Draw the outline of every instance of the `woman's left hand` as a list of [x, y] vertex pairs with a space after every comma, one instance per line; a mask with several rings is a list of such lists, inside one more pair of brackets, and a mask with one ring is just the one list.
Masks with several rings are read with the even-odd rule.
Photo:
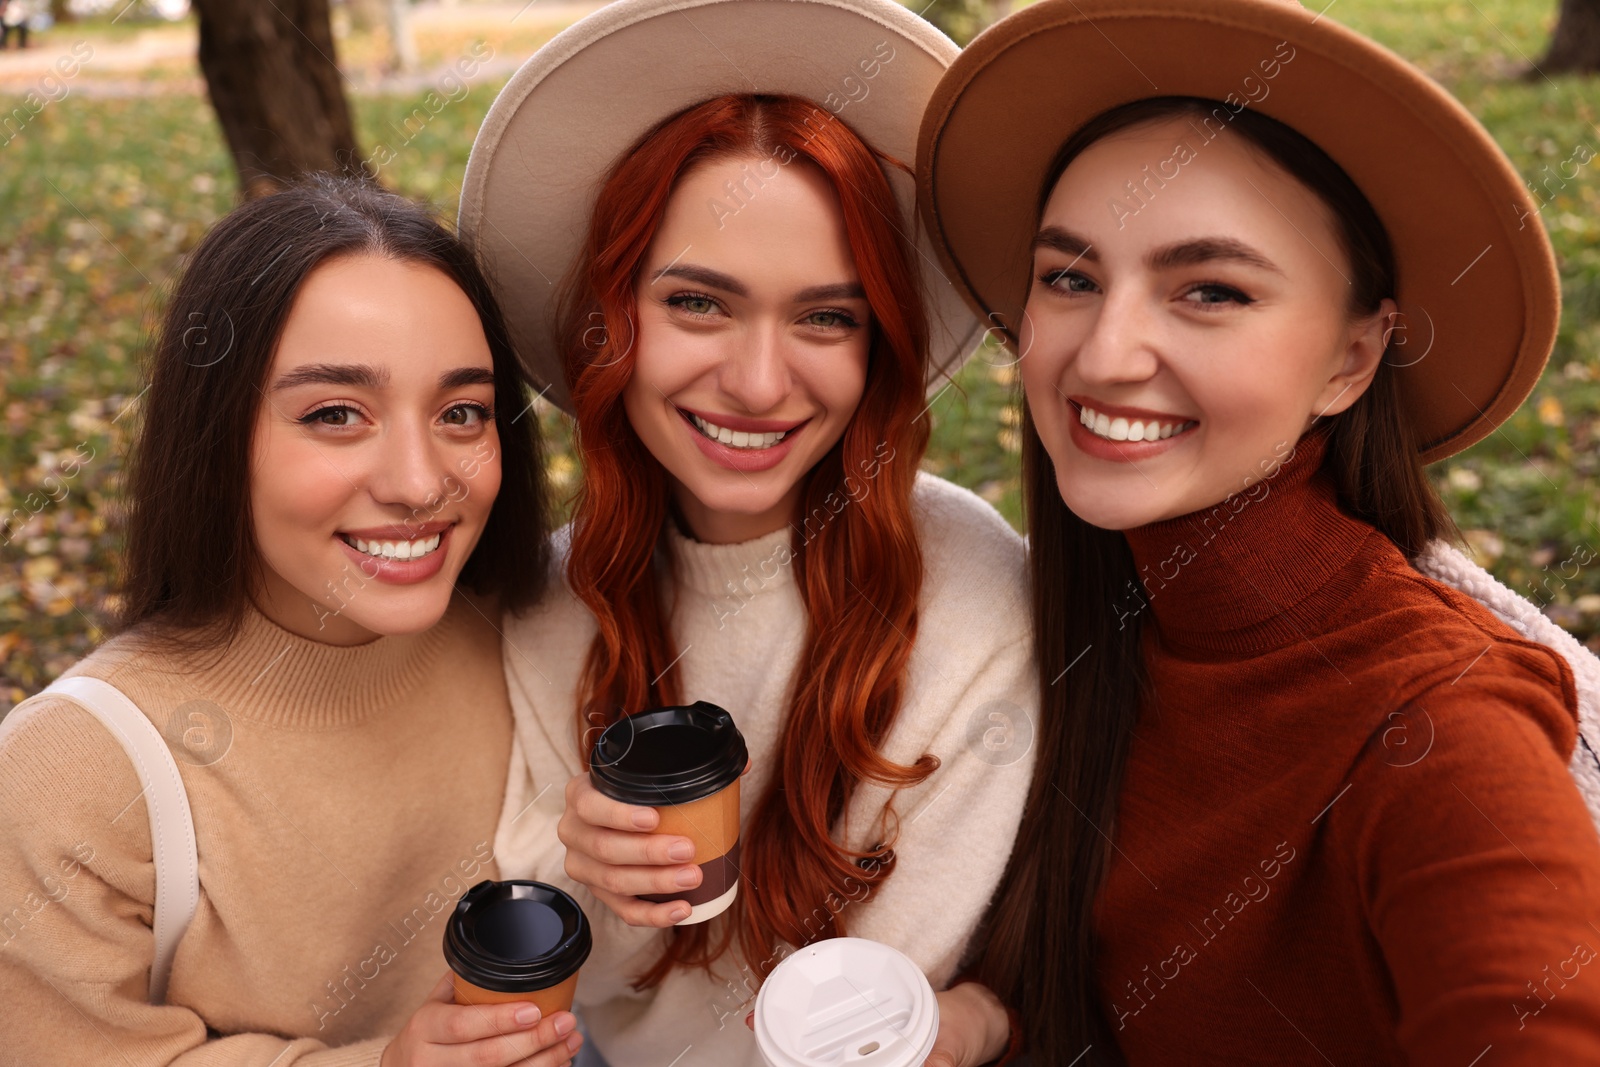
[[966, 982], [936, 994], [939, 1006], [939, 1026], [933, 1050], [925, 1062], [926, 1067], [975, 1067], [998, 1059], [1008, 1047], [1010, 1034], [1009, 1016], [999, 998], [988, 987], [976, 982]]

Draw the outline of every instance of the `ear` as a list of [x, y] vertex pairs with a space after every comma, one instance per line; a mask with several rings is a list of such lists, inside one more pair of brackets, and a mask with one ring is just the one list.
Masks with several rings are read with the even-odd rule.
[[1392, 299], [1385, 298], [1378, 310], [1351, 323], [1345, 346], [1333, 373], [1327, 380], [1315, 401], [1311, 414], [1314, 419], [1338, 414], [1349, 408], [1366, 392], [1383, 358], [1398, 312], [1398, 304]]

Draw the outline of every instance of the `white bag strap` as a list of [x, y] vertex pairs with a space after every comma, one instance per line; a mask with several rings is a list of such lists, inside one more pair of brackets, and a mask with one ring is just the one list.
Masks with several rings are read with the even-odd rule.
[[0, 721], [0, 742], [45, 704], [38, 699], [50, 695], [65, 697], [89, 710], [121, 744], [135, 768], [149, 814], [156, 887], [153, 922], [155, 949], [149, 984], [149, 1002], [163, 1004], [176, 947], [197, 911], [199, 890], [197, 847], [190, 807], [178, 768], [161, 733], [130, 699], [116, 687], [98, 678], [76, 676], [58, 680], [33, 698], [18, 705]]
[[1598, 830], [1600, 826], [1600, 659], [1551, 619], [1534, 603], [1498, 581], [1459, 549], [1440, 539], [1430, 542], [1413, 562], [1417, 570], [1474, 598], [1525, 639], [1545, 645], [1564, 658], [1574, 676], [1578, 700], [1578, 738], [1568, 768]]

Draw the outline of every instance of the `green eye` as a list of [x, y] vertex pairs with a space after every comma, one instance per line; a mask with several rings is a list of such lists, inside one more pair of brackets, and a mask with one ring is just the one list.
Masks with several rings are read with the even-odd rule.
[[708, 316], [714, 314], [718, 306], [715, 300], [706, 295], [689, 293], [677, 293], [667, 298], [666, 302], [669, 306], [680, 309], [694, 316]]
[[805, 317], [804, 321], [807, 325], [823, 329], [852, 329], [858, 325], [855, 317], [840, 309], [826, 309], [812, 312]]
[[1077, 293], [1093, 291], [1094, 283], [1087, 277], [1077, 272], [1066, 270], [1051, 270], [1042, 275], [1040, 279], [1044, 284], [1061, 291]]
[[1189, 301], [1204, 306], [1213, 307], [1229, 304], [1244, 306], [1254, 302], [1252, 298], [1233, 287], [1217, 283], [1203, 283], [1190, 290], [1187, 296], [1200, 298]]

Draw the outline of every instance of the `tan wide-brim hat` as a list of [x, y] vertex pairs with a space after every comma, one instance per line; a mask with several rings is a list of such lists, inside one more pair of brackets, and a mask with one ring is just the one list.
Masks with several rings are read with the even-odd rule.
[[[658, 122], [700, 102], [728, 93], [756, 92], [806, 97], [833, 114], [870, 146], [910, 167], [925, 104], [959, 48], [933, 26], [892, 0], [616, 0], [561, 32], [519, 68], [493, 103], [474, 143], [464, 179], [459, 216], [460, 230], [473, 239], [501, 297], [512, 338], [537, 389], [567, 411], [571, 400], [552, 330], [558, 289], [581, 248], [598, 191], [618, 157]], [[908, 172], [885, 168], [902, 209], [900, 224], [922, 269], [930, 329], [930, 388], [975, 348], [980, 328], [917, 223], [914, 179]]]
[[1405, 344], [1390, 354], [1426, 462], [1452, 455], [1487, 436], [1527, 398], [1547, 361], [1557, 329], [1560, 296], [1553, 252], [1531, 195], [1491, 136], [1450, 94], [1401, 57], [1323, 16], [1282, 0], [1041, 0], [980, 33], [951, 67], [929, 102], [918, 146], [919, 205], [945, 265], [978, 311], [1016, 336], [1029, 285], [1031, 249], [1044, 177], [1062, 142], [1094, 116], [1117, 105], [1155, 96], [1200, 96], [1249, 106], [1294, 128], [1320, 147], [1346, 171], [1374, 206], [1393, 243]]

